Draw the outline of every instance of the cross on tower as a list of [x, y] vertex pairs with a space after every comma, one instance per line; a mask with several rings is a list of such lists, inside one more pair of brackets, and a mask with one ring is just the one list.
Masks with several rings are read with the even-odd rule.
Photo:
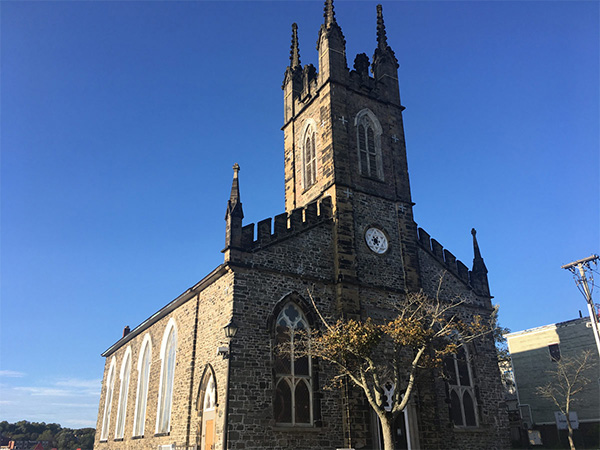
[[348, 120], [344, 118], [346, 117], [342, 116], [339, 119], [345, 126], [347, 122], [348, 124]]
[[400, 204], [399, 206], [398, 204], [398, 209], [401, 213], [405, 213], [406, 209], [405, 205], [404, 204]]
[[396, 143], [400, 140], [399, 139], [395, 134], [390, 138]]
[[322, 120], [322, 121], [320, 125], [321, 128], [325, 127], [326, 123], [325, 120]]

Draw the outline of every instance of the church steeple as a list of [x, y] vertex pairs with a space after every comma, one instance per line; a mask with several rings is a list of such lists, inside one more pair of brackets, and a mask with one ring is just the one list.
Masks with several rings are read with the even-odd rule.
[[476, 231], [473, 227], [471, 231], [473, 239], [473, 247], [474, 253], [473, 264], [471, 274], [471, 285], [479, 292], [489, 296], [490, 292], [489, 289], [489, 285], [487, 277], [488, 272], [481, 254], [476, 236]]

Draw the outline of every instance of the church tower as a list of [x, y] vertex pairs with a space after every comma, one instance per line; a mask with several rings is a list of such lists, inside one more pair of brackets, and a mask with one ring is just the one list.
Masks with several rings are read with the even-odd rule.
[[[409, 293], [420, 291], [445, 303], [460, 299], [460, 317], [490, 317], [493, 313], [485, 264], [473, 229], [473, 265], [471, 270], [414, 222], [398, 77], [398, 61], [387, 40], [382, 8], [378, 5], [372, 21], [375, 49], [371, 59], [364, 52], [355, 57], [352, 70], [347, 66], [345, 37], [335, 17], [333, 0], [325, 0], [324, 19], [317, 36], [318, 67], [301, 63], [298, 25], [292, 25], [291, 59], [283, 80], [284, 108], [285, 212], [244, 225], [239, 165], [235, 164], [225, 215], [223, 263], [122, 337], [102, 354], [106, 359], [94, 450], [182, 449], [187, 450], [255, 450], [336, 448], [383, 449], [380, 423], [361, 390], [340, 379], [332, 364], [297, 350], [297, 336], [321, 328], [321, 317], [371, 319], [380, 324], [393, 319]], [[408, 405], [395, 422], [396, 448], [421, 449], [457, 448], [500, 450], [509, 446], [494, 340], [485, 338], [469, 344], [467, 350], [444, 363], [444, 367], [423, 373]], [[343, 389], [327, 389], [333, 379], [342, 381]]]
[[356, 56], [352, 71], [347, 64], [344, 34], [336, 19], [332, 0], [326, 0], [324, 10], [324, 21], [320, 28], [317, 43], [319, 67], [301, 64], [297, 24], [293, 24], [290, 63], [285, 72], [283, 86], [284, 98], [285, 184], [285, 207], [289, 211], [325, 197], [332, 197], [335, 226], [335, 266], [338, 283], [338, 311], [345, 314], [357, 314], [360, 310], [359, 285], [366, 283], [407, 292], [418, 290], [420, 286], [416, 228], [413, 218], [404, 132], [397, 71], [399, 66], [394, 52], [388, 44], [381, 5], [377, 5], [376, 40], [377, 44], [371, 63], [365, 52]]

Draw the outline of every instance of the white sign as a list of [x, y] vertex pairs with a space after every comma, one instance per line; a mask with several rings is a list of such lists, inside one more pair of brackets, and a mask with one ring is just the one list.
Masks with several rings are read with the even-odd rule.
[[[567, 423], [565, 414], [558, 412], [554, 412], [555, 416], [556, 424], [558, 430], [568, 430]], [[579, 425], [577, 413], [575, 412], [569, 412], [569, 420], [573, 429], [578, 429]]]
[[530, 445], [542, 445], [542, 443], [541, 434], [539, 430], [527, 430], [528, 432], [528, 436]]

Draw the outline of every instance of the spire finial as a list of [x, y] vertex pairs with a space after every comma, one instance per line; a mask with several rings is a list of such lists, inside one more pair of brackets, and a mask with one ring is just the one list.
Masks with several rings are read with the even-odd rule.
[[243, 218], [243, 213], [240, 194], [238, 174], [240, 170], [239, 164], [235, 163], [233, 166], [234, 173], [232, 183], [230, 198], [228, 202], [227, 213], [233, 216], [237, 216]]
[[386, 50], [388, 46], [386, 33], [381, 4], [377, 4], [377, 36], [378, 48], [382, 50]]
[[471, 233], [473, 237], [473, 244], [474, 252], [473, 265], [471, 273], [471, 283], [474, 289], [485, 295], [489, 296], [490, 292], [487, 276], [488, 271], [481, 255], [476, 235], [476, 230], [472, 227]]
[[234, 172], [231, 191], [230, 198], [230, 202], [232, 206], [240, 202], [239, 182], [238, 178], [238, 174], [240, 170], [239, 164], [235, 163], [233, 166], [233, 170]]
[[475, 228], [472, 228], [471, 233], [473, 237], [474, 258], [474, 262], [476, 260], [480, 260], [482, 259], [476, 236], [476, 232]]
[[325, 0], [324, 13], [324, 25], [329, 26], [335, 23], [336, 23], [335, 16], [334, 8], [333, 4], [333, 0]]
[[290, 68], [295, 68], [300, 66], [300, 60], [299, 47], [297, 31], [298, 27], [296, 23], [292, 23], [292, 41], [290, 55]]

